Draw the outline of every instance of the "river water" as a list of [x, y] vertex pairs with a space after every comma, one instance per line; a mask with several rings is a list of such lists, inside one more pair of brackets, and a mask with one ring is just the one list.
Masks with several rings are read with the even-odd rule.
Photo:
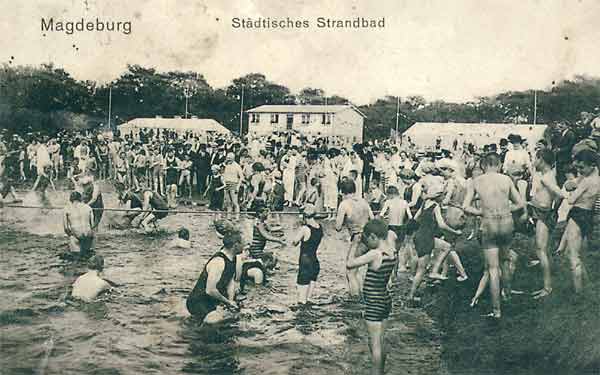
[[[276, 251], [280, 260], [278, 269], [266, 286], [250, 288], [239, 315], [219, 327], [200, 326], [186, 315], [184, 300], [194, 284], [209, 256], [220, 247], [220, 241], [211, 228], [212, 217], [205, 215], [176, 214], [162, 220], [159, 235], [147, 236], [138, 231], [108, 230], [104, 224], [111, 217], [106, 211], [95, 250], [105, 258], [104, 276], [122, 286], [93, 303], [83, 304], [69, 299], [70, 286], [85, 269], [82, 265], [60, 259], [58, 255], [66, 250], [66, 238], [62, 233], [62, 212], [58, 210], [0, 208], [0, 291], [0, 366], [2, 374], [135, 374], [144, 373], [177, 374], [367, 374], [370, 367], [366, 328], [361, 317], [361, 306], [348, 302], [344, 274], [344, 262], [347, 245], [346, 233], [336, 233], [330, 222], [325, 224], [326, 235], [319, 250], [321, 268], [314, 306], [296, 311], [289, 309], [294, 300], [298, 250], [290, 245]], [[409, 286], [406, 278], [402, 277], [395, 284], [393, 313], [388, 324], [386, 343], [388, 355], [386, 367], [388, 374], [445, 374], [440, 357], [440, 334], [434, 324], [422, 310], [401, 307]], [[191, 230], [193, 248], [188, 251], [167, 246], [182, 225]], [[298, 219], [289, 214], [282, 220], [288, 239], [298, 229]], [[49, 195], [51, 205], [63, 206], [67, 193], [57, 192]], [[244, 217], [240, 223], [249, 242], [252, 220]], [[107, 207], [116, 207], [114, 196], [104, 194]], [[35, 197], [28, 196], [25, 203], [35, 203]]]

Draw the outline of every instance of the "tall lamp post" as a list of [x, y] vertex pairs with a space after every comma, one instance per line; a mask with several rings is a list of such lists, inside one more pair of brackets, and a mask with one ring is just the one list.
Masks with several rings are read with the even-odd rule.
[[240, 138], [242, 137], [243, 127], [243, 119], [244, 93], [244, 85], [242, 84], [241, 88], [240, 115], [240, 119], [239, 130]]

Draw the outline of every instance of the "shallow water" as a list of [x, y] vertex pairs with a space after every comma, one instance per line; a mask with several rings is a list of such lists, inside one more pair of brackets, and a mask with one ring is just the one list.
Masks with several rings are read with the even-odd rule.
[[[66, 250], [66, 238], [62, 233], [62, 212], [57, 210], [29, 210], [5, 208], [0, 211], [0, 288], [3, 297], [0, 301], [0, 366], [3, 374], [82, 374], [194, 373], [202, 374], [367, 374], [370, 368], [366, 329], [361, 317], [361, 306], [346, 301], [344, 266], [347, 238], [326, 224], [326, 235], [319, 250], [321, 272], [315, 294], [315, 306], [297, 312], [289, 309], [294, 300], [298, 250], [289, 245], [283, 249], [275, 249], [280, 259], [279, 268], [267, 286], [250, 288], [239, 315], [219, 327], [202, 327], [186, 316], [184, 301], [209, 256], [220, 247], [220, 241], [210, 228], [211, 216], [180, 214], [167, 217], [161, 223], [161, 233], [148, 237], [139, 232], [109, 230], [103, 225], [111, 219], [106, 211], [95, 250], [105, 258], [105, 277], [123, 286], [91, 304], [81, 304], [67, 299], [71, 283], [86, 270], [80, 265], [61, 260], [57, 255]], [[407, 291], [406, 279], [396, 283], [393, 314], [388, 323], [386, 342], [388, 354], [386, 369], [388, 374], [437, 374], [445, 372], [440, 359], [440, 335], [432, 321], [421, 310], [403, 308], [400, 303]], [[172, 249], [168, 246], [177, 229], [184, 225], [192, 231], [193, 250]], [[298, 225], [296, 217], [285, 217], [286, 237], [291, 237]], [[49, 202], [60, 207], [65, 203], [66, 193], [49, 193]], [[242, 219], [246, 241], [250, 240], [251, 219]], [[115, 207], [114, 197], [105, 195], [105, 205]], [[27, 196], [25, 204], [36, 204], [36, 196]]]

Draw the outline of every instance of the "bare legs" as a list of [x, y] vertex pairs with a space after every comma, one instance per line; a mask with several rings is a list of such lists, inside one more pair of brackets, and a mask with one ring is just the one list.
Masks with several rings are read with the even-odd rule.
[[384, 375], [385, 360], [384, 345], [384, 340], [385, 322], [375, 322], [367, 321], [366, 323], [369, 336], [369, 345], [371, 353], [373, 367], [371, 373], [373, 375]]
[[550, 264], [547, 252], [549, 236], [549, 231], [547, 226], [540, 220], [538, 220], [536, 226], [536, 248], [537, 250], [536, 254], [540, 262], [542, 268], [543, 274], [544, 289], [534, 292], [534, 298], [542, 298], [550, 294], [552, 290]]

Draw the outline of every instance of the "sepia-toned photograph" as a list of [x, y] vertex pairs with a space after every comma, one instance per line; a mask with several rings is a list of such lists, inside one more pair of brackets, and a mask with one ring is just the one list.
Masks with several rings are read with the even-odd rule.
[[600, 2], [593, 0], [427, 0], [289, 0], [50, 0], [20, 1], [0, 0], [0, 375], [108, 374], [371, 375], [599, 375], [600, 365]]

